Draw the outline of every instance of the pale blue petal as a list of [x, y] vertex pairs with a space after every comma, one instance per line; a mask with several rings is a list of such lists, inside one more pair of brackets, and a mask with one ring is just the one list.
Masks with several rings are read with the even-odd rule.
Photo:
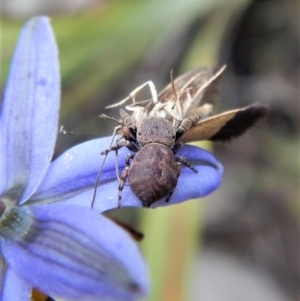
[[5, 272], [4, 284], [0, 295], [0, 300], [5, 301], [30, 301], [31, 299], [31, 293], [32, 289], [30, 285], [18, 276], [15, 272], [11, 267], [8, 267]]
[[[43, 201], [48, 202], [66, 200], [67, 203], [80, 205], [90, 207], [94, 191], [93, 191], [98, 170], [103, 158], [99, 153], [108, 147], [110, 143], [111, 138], [103, 138], [86, 142], [75, 147], [67, 151], [52, 163], [44, 180], [37, 192], [29, 201]], [[183, 167], [175, 190], [169, 203], [162, 200], [153, 204], [152, 206], [164, 206], [179, 203], [194, 198], [204, 197], [217, 188], [220, 184], [222, 179], [223, 167], [210, 152], [194, 146], [185, 146], [179, 150], [178, 155], [185, 156], [190, 163], [199, 171], [195, 173], [187, 167]], [[115, 169], [115, 162], [116, 158], [114, 152], [110, 152], [105, 163], [100, 180], [100, 185], [97, 191], [94, 209], [100, 212], [117, 207], [118, 189], [119, 184], [116, 178]], [[129, 186], [125, 186], [122, 193], [122, 206], [126, 206], [141, 207], [142, 205], [138, 198], [132, 193]], [[120, 173], [124, 168], [124, 163], [126, 155], [130, 152], [125, 146], [119, 150], [119, 164]]]
[[[86, 204], [90, 204], [92, 199], [93, 189], [96, 182], [97, 174], [103, 158], [100, 154], [100, 152], [106, 149], [110, 145], [111, 138], [102, 138], [89, 141], [78, 145], [68, 150], [62, 155], [52, 162], [43, 181], [34, 195], [32, 196], [27, 204], [33, 201], [37, 200], [49, 202], [65, 200], [88, 191], [90, 197], [84, 200]], [[114, 152], [111, 152], [108, 157], [104, 166], [100, 182], [115, 181], [116, 177], [114, 166], [115, 162], [115, 157]], [[119, 161], [121, 166], [124, 166], [124, 156], [129, 152], [125, 147], [120, 150], [121, 157]]]
[[21, 32], [12, 62], [2, 105], [0, 127], [0, 195], [8, 194], [20, 203], [31, 195], [36, 189], [43, 177], [49, 165], [52, 156], [57, 133], [60, 88], [60, 84], [57, 49], [48, 18], [44, 17], [35, 17], [25, 24]]
[[34, 287], [46, 294], [74, 300], [136, 300], [146, 295], [149, 288], [147, 269], [136, 244], [120, 227], [96, 212], [80, 206], [66, 206], [62, 204], [51, 204], [53, 205], [31, 206], [24, 210], [26, 206], [22, 209], [18, 209], [18, 213], [22, 220], [33, 219], [32, 224], [26, 234], [12, 235], [8, 232], [4, 234], [5, 238], [2, 244], [2, 252], [7, 263], [24, 279]]

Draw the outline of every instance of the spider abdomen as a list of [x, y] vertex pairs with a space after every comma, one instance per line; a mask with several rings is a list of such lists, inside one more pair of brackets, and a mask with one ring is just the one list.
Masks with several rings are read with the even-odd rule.
[[177, 162], [175, 157], [171, 149], [159, 143], [149, 143], [141, 148], [135, 155], [130, 165], [128, 173], [128, 181], [132, 191], [142, 202], [144, 206], [148, 206], [164, 197], [171, 195], [176, 186], [178, 177], [180, 172], [180, 166]]

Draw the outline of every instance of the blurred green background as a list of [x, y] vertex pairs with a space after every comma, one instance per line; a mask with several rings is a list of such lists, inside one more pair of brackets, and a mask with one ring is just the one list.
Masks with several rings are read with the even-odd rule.
[[162, 208], [154, 210], [127, 208], [108, 213], [130, 224], [145, 234], [141, 247], [149, 264], [152, 283], [152, 294], [149, 300], [185, 301], [246, 300], [300, 301], [300, 147], [299, 130], [300, 100], [300, 37], [299, 1], [271, 0], [252, 1], [248, 0], [116, 0], [104, 1], [90, 0], [62, 1], [30, 0], [21, 2], [17, 0], [1, 0], [0, 4], [1, 14], [1, 91], [4, 86], [11, 55], [22, 23], [31, 16], [39, 14], [50, 14], [60, 53], [62, 92], [60, 123], [68, 133], [59, 133], [55, 156], [74, 145], [90, 139], [111, 134], [115, 124], [98, 118], [103, 113], [118, 117], [118, 109], [105, 110], [105, 106], [123, 99], [135, 88], [146, 81], [153, 80], [158, 90], [169, 82], [169, 73], [172, 68], [177, 76], [192, 67], [228, 64], [223, 80], [219, 111], [245, 106], [254, 102], [269, 104], [272, 110], [267, 119], [261, 122], [239, 139], [229, 144], [212, 145], [215, 154], [225, 167], [223, 184], [215, 193], [203, 200], [195, 200], [170, 208]]

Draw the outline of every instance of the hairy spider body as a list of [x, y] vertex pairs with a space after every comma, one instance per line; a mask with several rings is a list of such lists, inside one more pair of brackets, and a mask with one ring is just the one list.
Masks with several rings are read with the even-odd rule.
[[176, 143], [176, 141], [186, 129], [186, 124], [189, 128], [197, 119], [188, 119], [188, 123], [184, 120], [176, 129], [170, 121], [164, 118], [151, 116], [147, 116], [135, 122], [134, 118], [128, 114], [123, 110], [121, 110], [121, 121], [118, 121], [122, 128], [122, 139], [118, 139], [116, 144], [101, 153], [104, 155], [113, 150], [117, 151], [121, 147], [126, 146], [132, 153], [128, 154], [125, 161], [126, 167], [122, 172], [120, 178], [118, 198], [119, 208], [121, 205], [122, 191], [127, 180], [132, 191], [141, 201], [144, 207], [149, 207], [155, 202], [165, 197], [168, 203], [176, 186], [178, 178], [180, 174], [182, 164], [197, 172], [184, 158], [176, 155], [176, 153], [181, 144]]

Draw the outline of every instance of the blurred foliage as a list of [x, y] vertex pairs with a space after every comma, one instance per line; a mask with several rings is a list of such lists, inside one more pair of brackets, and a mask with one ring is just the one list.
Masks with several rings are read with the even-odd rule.
[[[114, 126], [111, 121], [100, 120], [98, 116], [103, 113], [105, 106], [123, 99], [135, 88], [147, 80], [153, 80], [159, 91], [169, 80], [169, 72], [173, 67], [177, 75], [190, 68], [202, 65], [228, 64], [223, 83], [221, 108], [228, 109], [256, 102], [268, 103], [273, 110], [267, 121], [262, 122], [238, 141], [226, 146], [216, 146], [216, 156], [225, 166], [224, 184], [207, 202], [208, 213], [212, 210], [217, 219], [207, 219], [204, 228], [205, 246], [210, 244], [252, 261], [268, 270], [294, 301], [299, 296], [300, 274], [297, 264], [299, 257], [299, 232], [300, 210], [300, 157], [299, 122], [300, 102], [299, 79], [300, 75], [299, 18], [297, 11], [298, 1], [270, 0], [253, 1], [247, 0], [150, 0], [146, 1], [128, 0], [109, 0], [87, 10], [70, 15], [57, 15], [52, 17], [52, 23], [58, 43], [60, 54], [62, 82], [62, 99], [60, 121], [65, 130], [75, 132], [64, 135], [59, 133], [56, 155], [75, 144], [98, 136], [111, 134]], [[192, 296], [188, 299], [189, 273], [197, 242], [201, 232], [205, 202], [193, 201], [173, 208], [164, 208], [157, 210], [120, 210], [119, 217], [142, 229], [146, 237], [142, 245], [147, 260], [150, 264], [153, 290], [151, 300], [193, 300]], [[3, 19], [1, 27], [1, 85], [3, 86], [8, 69], [9, 60], [22, 22]], [[118, 118], [118, 110], [109, 110], [107, 114]], [[258, 240], [265, 240], [264, 250], [258, 249]], [[267, 256], [272, 250], [274, 254], [271, 259]]]
[[[221, 18], [215, 26], [214, 34], [219, 36], [213, 40], [210, 35], [206, 36], [208, 43], [201, 39], [200, 44], [190, 39], [199, 33], [199, 24], [211, 20], [210, 15], [219, 11], [226, 4], [226, 9], [231, 7], [231, 12], [243, 6], [246, 1], [210, 1], [206, 0], [172, 1], [144, 1], [129, 0], [125, 1], [108, 1], [90, 10], [68, 16], [53, 17], [52, 22], [59, 48], [60, 54], [62, 81], [62, 90], [61, 123], [69, 130], [97, 135], [109, 134], [112, 125], [107, 126], [106, 122], [100, 122], [96, 112], [102, 113], [104, 106], [125, 97], [134, 88], [150, 78], [157, 79], [156, 74], [160, 74], [159, 80], [163, 78], [165, 84], [169, 79], [169, 70], [180, 65], [189, 49], [190, 44], [197, 44], [191, 48], [201, 50], [203, 54], [197, 57], [196, 64], [215, 64], [217, 59], [217, 51], [220, 41], [220, 32], [224, 30], [225, 17]], [[3, 43], [5, 49], [1, 61], [5, 63], [5, 73], [7, 69], [8, 57], [12, 50], [20, 24], [6, 20], [3, 26], [4, 30]], [[73, 136], [74, 144], [80, 142], [85, 137]], [[156, 84], [162, 88], [162, 83], [155, 80]], [[207, 45], [207, 51], [202, 51], [203, 45]], [[189, 65], [194, 66], [195, 62], [190, 61]], [[140, 67], [139, 74], [133, 74]], [[2, 84], [4, 76], [2, 72], [1, 79]], [[99, 126], [104, 123], [104, 129]], [[68, 147], [62, 145], [62, 150]], [[205, 31], [200, 33], [205, 36]], [[193, 34], [189, 33], [192, 28]]]

